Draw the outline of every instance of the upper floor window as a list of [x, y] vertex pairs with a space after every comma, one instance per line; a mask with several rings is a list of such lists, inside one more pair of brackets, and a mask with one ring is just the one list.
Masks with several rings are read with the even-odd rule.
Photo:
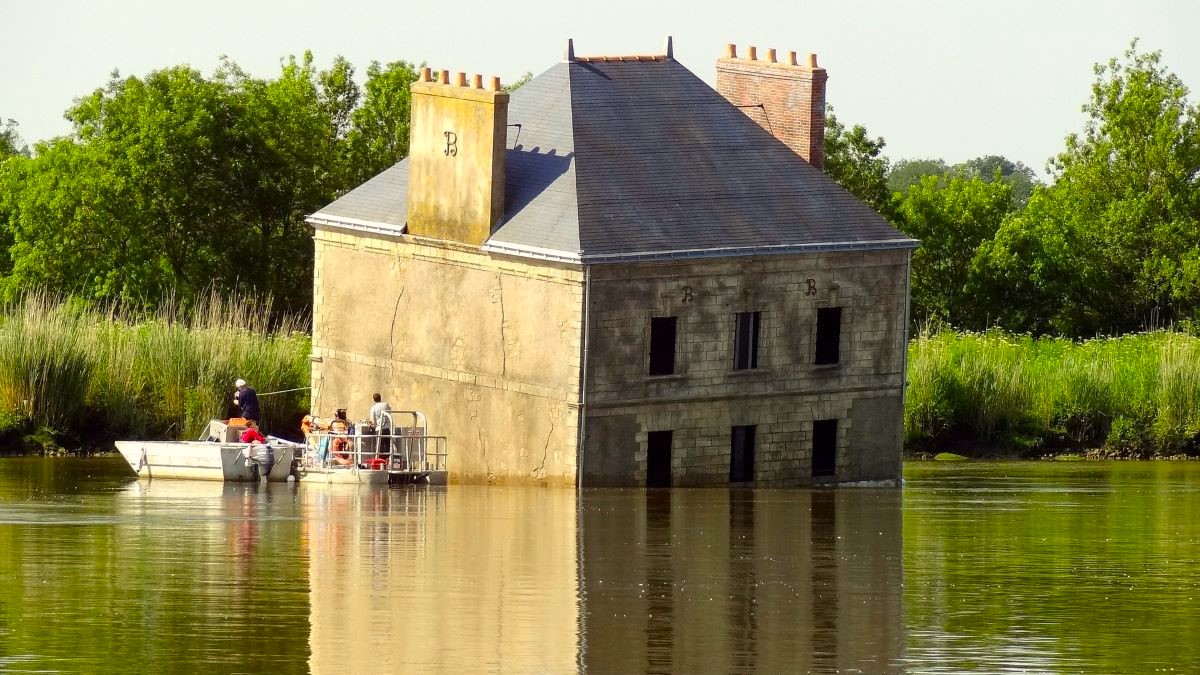
[[650, 327], [650, 343], [649, 366], [648, 371], [650, 375], [670, 375], [675, 373], [675, 361], [677, 322], [677, 317], [652, 317]]
[[819, 365], [824, 364], [835, 364], [840, 362], [840, 337], [842, 317], [842, 307], [832, 307], [830, 308], [817, 308], [816, 342], [814, 363]]
[[735, 314], [734, 367], [737, 371], [758, 368], [758, 347], [761, 312], [743, 312]]

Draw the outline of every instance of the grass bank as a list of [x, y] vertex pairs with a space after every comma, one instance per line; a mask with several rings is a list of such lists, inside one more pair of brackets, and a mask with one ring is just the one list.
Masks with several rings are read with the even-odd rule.
[[935, 452], [948, 449], [1033, 456], [1065, 451], [1090, 450], [1116, 456], [1149, 457], [1200, 453], [1200, 338], [1175, 332], [1159, 331], [1083, 342], [1049, 338], [1036, 339], [999, 333], [922, 332], [909, 346], [908, 385], [905, 415], [906, 449], [910, 452]]
[[[209, 419], [228, 416], [234, 380], [241, 376], [260, 392], [308, 387], [310, 344], [306, 323], [288, 319], [269, 324], [271, 313], [265, 303], [237, 303], [212, 295], [185, 312], [169, 301], [154, 315], [136, 315], [115, 307], [98, 307], [33, 293], [18, 303], [0, 307], [0, 453], [55, 443], [68, 447], [99, 447], [118, 437], [191, 439], [198, 436]], [[262, 398], [263, 426], [272, 433], [291, 430], [309, 405], [307, 391]]]

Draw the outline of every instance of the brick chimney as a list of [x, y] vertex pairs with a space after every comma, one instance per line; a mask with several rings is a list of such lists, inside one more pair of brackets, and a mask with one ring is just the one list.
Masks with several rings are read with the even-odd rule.
[[726, 56], [716, 62], [718, 92], [815, 167], [822, 168], [825, 113], [826, 70], [817, 66], [816, 54], [809, 54], [803, 64], [799, 62], [797, 52], [791, 51], [786, 60], [779, 62], [775, 49], [767, 49], [764, 59], [759, 59], [756, 47], [749, 46], [744, 57], [739, 57], [735, 44], [726, 46]]
[[499, 78], [493, 77], [485, 88], [482, 76], [475, 74], [469, 83], [466, 73], [458, 72], [452, 83], [450, 72], [444, 69], [435, 75], [427, 66], [422, 69], [420, 80], [412, 84], [407, 225], [409, 234], [464, 243], [478, 246], [485, 242], [504, 211], [508, 94], [501, 90]]

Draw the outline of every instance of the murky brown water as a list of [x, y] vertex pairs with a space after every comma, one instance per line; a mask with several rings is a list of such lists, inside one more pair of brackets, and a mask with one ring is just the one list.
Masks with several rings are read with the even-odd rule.
[[131, 672], [572, 672], [1109, 672], [1200, 669], [1200, 539], [1200, 464], [909, 464], [904, 490], [767, 490], [586, 491], [468, 486], [380, 489], [296, 485], [251, 486], [127, 479], [118, 460], [0, 459], [0, 671]]

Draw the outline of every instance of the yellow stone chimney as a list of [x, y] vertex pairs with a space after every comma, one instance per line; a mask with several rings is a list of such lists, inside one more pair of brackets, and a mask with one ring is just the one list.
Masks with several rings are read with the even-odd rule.
[[407, 226], [410, 235], [454, 241], [478, 246], [485, 242], [504, 211], [508, 94], [501, 90], [499, 78], [493, 77], [485, 89], [482, 76], [476, 75], [469, 81], [466, 73], [458, 73], [452, 84], [449, 71], [443, 70], [435, 78], [429, 68], [423, 68], [420, 80], [411, 85], [411, 116]]

